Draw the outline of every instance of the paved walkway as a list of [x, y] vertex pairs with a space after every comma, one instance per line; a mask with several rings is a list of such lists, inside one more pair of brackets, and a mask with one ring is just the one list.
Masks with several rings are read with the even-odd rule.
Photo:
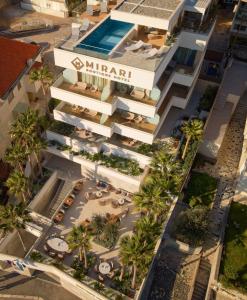
[[[246, 64], [239, 62], [234, 60], [231, 65], [226, 71], [222, 82], [216, 97], [214, 106], [210, 117], [208, 123], [204, 137], [204, 140], [200, 148], [200, 153], [204, 155], [213, 159], [217, 157], [220, 158], [220, 156], [224, 155], [226, 146], [222, 145], [224, 136], [231, 135], [232, 137], [232, 133], [226, 133], [227, 128], [231, 119], [232, 113], [235, 106], [240, 100], [243, 94], [246, 87], [247, 81], [247, 68]], [[228, 141], [228, 146], [231, 145], [232, 141]], [[216, 165], [221, 165], [221, 159]], [[244, 100], [242, 99], [242, 105], [244, 105]], [[233, 135], [234, 140], [237, 135]], [[224, 150], [219, 151], [220, 148]], [[235, 155], [233, 152], [231, 155]], [[235, 130], [234, 128], [231, 130]]]

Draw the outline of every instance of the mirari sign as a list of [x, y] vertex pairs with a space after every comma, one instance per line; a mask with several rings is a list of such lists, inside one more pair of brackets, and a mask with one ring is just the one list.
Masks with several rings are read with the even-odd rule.
[[132, 78], [132, 72], [124, 69], [118, 68], [111, 66], [110, 67], [104, 64], [102, 64], [87, 60], [84, 61], [86, 62], [82, 62], [80, 58], [77, 57], [71, 61], [72, 65], [76, 68], [77, 71], [81, 71], [87, 73], [97, 76], [97, 75], [103, 77], [108, 78], [112, 80], [123, 81], [127, 83], [129, 83], [131, 78]]

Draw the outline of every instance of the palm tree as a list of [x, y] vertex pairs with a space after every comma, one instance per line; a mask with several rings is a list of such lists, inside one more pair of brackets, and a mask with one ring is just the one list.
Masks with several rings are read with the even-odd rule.
[[203, 128], [204, 124], [201, 120], [197, 119], [193, 119], [193, 120], [188, 121], [183, 125], [181, 129], [184, 134], [186, 137], [186, 142], [184, 150], [182, 156], [183, 161], [186, 155], [189, 144], [191, 140], [195, 140], [200, 141], [202, 138], [203, 132]]
[[140, 192], [134, 195], [133, 200], [138, 210], [150, 214], [148, 215], [153, 214], [154, 216], [155, 221], [157, 221], [158, 216], [167, 208], [167, 204], [166, 204], [170, 199], [170, 195], [159, 186], [150, 183], [146, 183], [142, 188]]
[[145, 236], [149, 236], [152, 239], [160, 234], [161, 230], [161, 225], [156, 222], [153, 217], [150, 217], [146, 216], [141, 218], [137, 221], [135, 226], [137, 234], [145, 234]]
[[23, 149], [22, 151], [27, 154], [28, 159], [32, 168], [31, 154], [34, 153], [39, 169], [42, 175], [42, 169], [38, 158], [40, 151], [46, 147], [46, 145], [40, 136], [40, 130], [39, 119], [40, 121], [39, 113], [30, 109], [29, 110], [19, 116], [19, 117], [11, 126], [10, 133], [12, 140], [14, 144], [18, 144]]
[[24, 113], [20, 114], [17, 120], [12, 124], [11, 123], [10, 134], [13, 142], [21, 143], [20, 144], [25, 147], [30, 138], [37, 134], [37, 124], [39, 117], [38, 112], [30, 109], [29, 109]]
[[69, 245], [69, 248], [72, 250], [78, 249], [79, 251], [79, 258], [81, 263], [84, 257], [84, 266], [86, 270], [88, 268], [87, 257], [87, 251], [89, 250], [90, 246], [90, 239], [91, 237], [90, 232], [86, 226], [80, 225], [77, 227], [74, 226], [72, 230], [69, 234], [67, 238], [67, 241]]
[[133, 267], [133, 275], [132, 279], [131, 288], [133, 289], [135, 288], [138, 268], [139, 267], [143, 264], [144, 264], [149, 260], [152, 255], [154, 246], [154, 243], [145, 239], [143, 235], [135, 234], [132, 236], [124, 236], [120, 241], [120, 253], [119, 253], [121, 261], [130, 265]]
[[18, 167], [20, 172], [23, 173], [24, 173], [23, 165], [26, 163], [28, 155], [24, 150], [22, 146], [21, 145], [17, 143], [18, 144], [14, 144], [7, 149], [5, 153], [4, 160], [6, 162], [13, 167], [13, 168]]
[[13, 232], [15, 229], [17, 232], [20, 240], [24, 250], [26, 253], [26, 248], [22, 238], [21, 235], [20, 231], [21, 229], [25, 229], [26, 223], [32, 221], [32, 219], [30, 216], [29, 212], [26, 208], [23, 202], [20, 203], [14, 206], [13, 204], [9, 204], [5, 206], [0, 206], [0, 229], [5, 233], [9, 232]]
[[22, 197], [23, 202], [26, 202], [26, 193], [30, 194], [28, 178], [24, 176], [24, 174], [17, 170], [16, 170], [11, 173], [10, 174], [6, 182], [6, 185], [9, 189], [10, 193], [18, 197], [19, 196], [21, 195]]
[[160, 177], [167, 180], [174, 176], [172, 175], [178, 174], [180, 173], [181, 167], [178, 161], [176, 161], [174, 156], [163, 149], [155, 153], [154, 157], [153, 157], [151, 165], [155, 172], [156, 173], [158, 172]]
[[31, 82], [35, 82], [39, 81], [41, 84], [42, 90], [44, 95], [46, 94], [46, 90], [51, 84], [53, 79], [53, 75], [52, 74], [49, 70], [47, 66], [43, 66], [38, 69], [33, 69], [30, 73], [29, 77]]
[[42, 139], [37, 137], [35, 137], [29, 142], [31, 143], [30, 148], [33, 150], [34, 156], [36, 160], [39, 170], [40, 173], [43, 177], [42, 165], [41, 165], [39, 157], [41, 150], [45, 149], [47, 147], [47, 143]]

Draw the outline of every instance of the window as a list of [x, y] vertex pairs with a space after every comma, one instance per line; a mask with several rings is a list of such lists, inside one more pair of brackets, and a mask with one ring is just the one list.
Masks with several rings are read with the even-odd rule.
[[21, 88], [21, 82], [19, 81], [17, 85], [17, 89], [20, 90]]
[[7, 99], [8, 99], [8, 101], [10, 104], [13, 99], [14, 97], [13, 91], [11, 92], [10, 93]]
[[78, 82], [82, 82], [82, 73], [81, 72], [77, 72], [78, 80]]

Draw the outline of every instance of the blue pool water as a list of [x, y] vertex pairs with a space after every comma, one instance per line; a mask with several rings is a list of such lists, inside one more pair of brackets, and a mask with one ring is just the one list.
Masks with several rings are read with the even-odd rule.
[[111, 51], [117, 44], [126, 34], [134, 25], [130, 23], [114, 20], [108, 18], [88, 36], [77, 45], [75, 49], [82, 50], [79, 52], [83, 52], [83, 50], [88, 50], [94, 52], [100, 53], [108, 55]]

